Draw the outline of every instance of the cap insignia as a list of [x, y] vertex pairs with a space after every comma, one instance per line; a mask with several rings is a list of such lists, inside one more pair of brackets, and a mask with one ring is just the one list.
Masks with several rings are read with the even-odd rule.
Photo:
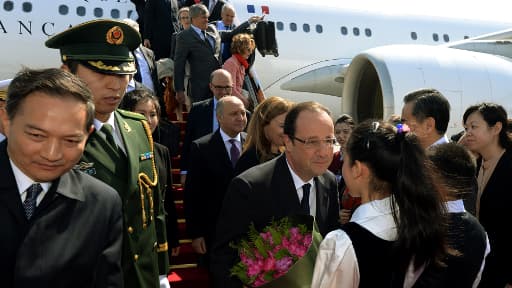
[[121, 45], [124, 39], [124, 35], [122, 29], [118, 26], [114, 26], [107, 31], [106, 35], [106, 39], [107, 43], [114, 45]]
[[120, 68], [116, 66], [107, 65], [103, 63], [100, 59], [100, 61], [88, 61], [89, 64], [101, 70], [110, 71], [120, 71]]

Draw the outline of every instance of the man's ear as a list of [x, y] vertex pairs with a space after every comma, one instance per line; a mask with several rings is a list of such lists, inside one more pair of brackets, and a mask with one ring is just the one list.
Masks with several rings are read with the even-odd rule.
[[434, 130], [435, 130], [435, 119], [432, 117], [428, 117], [424, 119], [425, 123], [425, 127], [426, 127], [428, 132], [430, 132]]

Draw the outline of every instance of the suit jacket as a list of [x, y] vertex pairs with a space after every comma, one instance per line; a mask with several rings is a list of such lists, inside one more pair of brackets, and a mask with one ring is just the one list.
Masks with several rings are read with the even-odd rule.
[[180, 168], [183, 172], [188, 170], [188, 160], [190, 151], [190, 147], [193, 141], [201, 137], [213, 132], [213, 116], [214, 102], [213, 97], [209, 99], [205, 100], [194, 103], [193, 104], [188, 115], [184, 138], [183, 142], [181, 160], [180, 164]]
[[[491, 251], [487, 257], [479, 288], [480, 287], [504, 287], [506, 283], [512, 283], [512, 266], [510, 262], [512, 258], [512, 233], [510, 233], [511, 219], [509, 209], [512, 202], [512, 194], [509, 186], [512, 173], [512, 151], [507, 150], [498, 162], [481, 196], [480, 200], [479, 221], [488, 233]], [[479, 171], [482, 159], [478, 159], [477, 171]]]
[[185, 64], [188, 60], [190, 67], [190, 78], [189, 82], [190, 92], [189, 96], [194, 103], [211, 97], [211, 93], [208, 86], [210, 74], [215, 70], [221, 67], [220, 58], [220, 50], [221, 38], [214, 25], [209, 25], [206, 31], [210, 38], [215, 39], [213, 48], [198, 35], [192, 27], [182, 31], [176, 35], [176, 49], [174, 57], [175, 62], [174, 79], [175, 91], [184, 91]]
[[170, 57], [171, 38], [173, 33], [177, 30], [178, 24], [177, 16], [178, 4], [176, 0], [147, 0], [144, 12], [144, 24], [143, 39], [149, 39], [151, 43], [151, 49], [154, 51], [156, 60]]
[[[224, 143], [219, 129], [213, 133], [196, 140], [192, 143], [190, 154], [191, 159], [185, 187], [185, 208], [188, 234], [192, 238], [204, 237], [209, 251], [215, 234], [215, 226], [225, 193], [230, 182], [234, 175], [234, 169]], [[241, 137], [242, 145], [245, 141], [246, 133], [242, 132]]]
[[[255, 228], [260, 231], [269, 224], [271, 220], [293, 215], [301, 214], [300, 203], [286, 160], [286, 155], [284, 154], [276, 158], [254, 167], [233, 178], [224, 200], [217, 224], [216, 235], [216, 241], [214, 245], [212, 259], [212, 267], [215, 287], [242, 287], [240, 280], [229, 277], [229, 270], [239, 260], [237, 251], [228, 245], [233, 241], [237, 242], [247, 236], [248, 228], [251, 222], [255, 224]], [[339, 228], [338, 219], [339, 207], [337, 190], [335, 177], [329, 170], [322, 175], [315, 177], [316, 197], [316, 220], [320, 233], [324, 236], [331, 231]]]
[[192, 27], [182, 31], [176, 35], [176, 49], [174, 57], [175, 62], [174, 79], [175, 91], [184, 91], [185, 65], [188, 60], [190, 67], [190, 78], [189, 83], [190, 91], [189, 95], [194, 103], [212, 97], [211, 92], [209, 89], [209, 78], [211, 73], [215, 70], [221, 67], [221, 57], [220, 52], [221, 42], [230, 41], [233, 35], [246, 30], [250, 24], [246, 21], [240, 25], [235, 29], [231, 31], [217, 31], [214, 25], [209, 24], [206, 32], [215, 42], [213, 49], [198, 35]]
[[94, 131], [89, 137], [79, 167], [83, 170], [114, 188], [118, 193], [123, 201], [123, 249], [122, 262], [125, 287], [159, 287], [159, 281], [158, 276], [167, 274], [168, 268], [167, 244], [164, 217], [164, 210], [159, 189], [154, 186], [157, 179], [157, 174], [154, 164], [153, 142], [149, 134], [150, 130], [143, 116], [139, 114], [116, 109], [115, 114], [116, 125], [122, 137], [127, 154], [114, 150], [100, 134]]
[[121, 267], [122, 224], [121, 199], [114, 190], [96, 179], [78, 171], [71, 170], [54, 181], [30, 220], [26, 219], [19, 192], [10, 162], [6, 152], [7, 140], [0, 144], [0, 219], [0, 252], [2, 256], [0, 263], [0, 277], [4, 287], [123, 287]]

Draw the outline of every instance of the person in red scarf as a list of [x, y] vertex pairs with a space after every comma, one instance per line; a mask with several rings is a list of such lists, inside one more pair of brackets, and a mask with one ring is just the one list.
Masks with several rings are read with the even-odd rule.
[[248, 58], [253, 52], [255, 48], [255, 42], [251, 34], [237, 34], [232, 38], [231, 48], [232, 56], [226, 60], [223, 66], [224, 69], [230, 72], [233, 80], [233, 84], [232, 95], [237, 97], [241, 99], [244, 104], [246, 109], [249, 107], [248, 93], [244, 93], [242, 88], [246, 71], [249, 67]]

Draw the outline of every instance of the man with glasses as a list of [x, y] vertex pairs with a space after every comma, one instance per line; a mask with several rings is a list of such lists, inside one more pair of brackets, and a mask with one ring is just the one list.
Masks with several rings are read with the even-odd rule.
[[214, 277], [215, 287], [242, 287], [241, 281], [230, 276], [229, 270], [239, 261], [237, 251], [229, 246], [231, 242], [237, 243], [241, 239], [247, 235], [250, 223], [254, 223], [256, 229], [260, 231], [273, 219], [299, 214], [314, 215], [322, 236], [338, 227], [338, 214], [339, 208], [337, 186], [335, 176], [327, 170], [333, 155], [333, 149], [335, 142], [333, 122], [328, 109], [316, 102], [305, 102], [296, 105], [288, 113], [285, 119], [284, 128], [286, 150], [283, 155], [248, 170], [233, 179], [226, 194], [219, 218], [216, 231], [216, 242], [213, 249], [212, 266]]
[[193, 104], [188, 116], [181, 158], [181, 185], [185, 184], [190, 147], [192, 141], [217, 130], [219, 126], [215, 113], [215, 109], [219, 100], [223, 97], [231, 94], [233, 83], [231, 75], [229, 72], [223, 69], [218, 69], [213, 71], [210, 76], [209, 87], [214, 96], [214, 97]]

